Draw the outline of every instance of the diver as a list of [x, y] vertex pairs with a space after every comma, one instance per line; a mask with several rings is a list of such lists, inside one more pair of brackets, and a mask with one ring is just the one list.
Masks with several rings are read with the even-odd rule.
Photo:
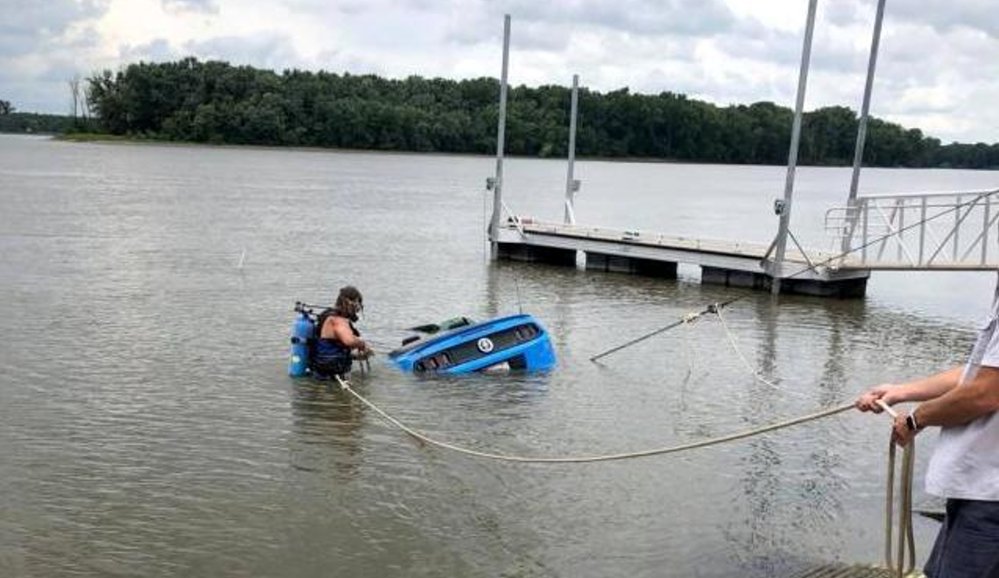
[[340, 289], [333, 308], [326, 309], [317, 316], [315, 348], [312, 358], [312, 371], [316, 377], [329, 379], [335, 376], [343, 376], [350, 373], [353, 359], [365, 360], [374, 353], [360, 337], [360, 333], [354, 325], [363, 309], [363, 296], [354, 286], [346, 286]]

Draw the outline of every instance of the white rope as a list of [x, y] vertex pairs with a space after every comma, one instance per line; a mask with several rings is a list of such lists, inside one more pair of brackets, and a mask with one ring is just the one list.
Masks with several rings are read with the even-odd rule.
[[336, 376], [342, 389], [356, 398], [383, 418], [419, 441], [441, 448], [476, 457], [510, 462], [531, 463], [589, 463], [645, 457], [682, 452], [711, 446], [755, 436], [834, 415], [854, 408], [853, 403], [829, 408], [810, 414], [755, 429], [681, 445], [632, 452], [576, 457], [530, 457], [501, 454], [470, 449], [434, 439], [404, 424], [353, 390], [348, 382]]
[[753, 376], [757, 380], [765, 384], [773, 389], [786, 395], [797, 395], [781, 387], [777, 384], [763, 377], [752, 365], [742, 352], [735, 340], [734, 335], [730, 329], [719, 307], [715, 312], [724, 329], [727, 339], [733, 350], [744, 366]]
[[[690, 343], [691, 340], [685, 337], [680, 338], [683, 345], [684, 355], [687, 362], [687, 374], [684, 380], [684, 386], [693, 374], [694, 370], [694, 353]], [[684, 325], [687, 329], [688, 333], [692, 329], [692, 325], [697, 318], [696, 314], [688, 314], [689, 320], [686, 316], [684, 319]]]
[[[524, 228], [520, 217], [512, 212], [512, 210], [504, 203], [506, 202], [501, 201], [501, 206], [502, 210], [506, 213], [510, 220], [512, 222], [522, 238], [526, 238], [526, 232]], [[498, 235], [498, 232], [493, 233]]]
[[[899, 578], [910, 575], [915, 567], [915, 544], [912, 520], [912, 484], [914, 464], [915, 438], [904, 448], [899, 485], [900, 494], [899, 498], [898, 539], [895, 560], [893, 561], [892, 545], [894, 508], [896, 445], [893, 438], [889, 438], [889, 444], [886, 492], [885, 525], [885, 565], [888, 570]], [[899, 415], [886, 403], [880, 399], [876, 401], [890, 418], [895, 419]]]
[[896, 445], [894, 440], [889, 440], [889, 452], [886, 497], [885, 528], [885, 559], [886, 567], [899, 578], [909, 575], [915, 567], [915, 544], [912, 520], [912, 485], [915, 443], [914, 439], [904, 448], [899, 486], [898, 536], [894, 561], [892, 554], [892, 548], [894, 496], [894, 479], [896, 455]]
[[590, 357], [590, 361], [594, 362], [599, 359], [657, 335], [674, 328], [693, 321], [716, 310], [746, 298], [748, 296], [744, 295], [734, 299], [720, 303], [714, 303], [709, 305], [704, 309], [698, 312], [691, 312], [686, 314], [678, 320], [622, 344], [609, 349]]

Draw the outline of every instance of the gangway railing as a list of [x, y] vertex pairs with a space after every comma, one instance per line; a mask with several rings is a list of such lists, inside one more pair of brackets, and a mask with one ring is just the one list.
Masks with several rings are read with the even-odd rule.
[[845, 255], [842, 263], [872, 269], [927, 270], [978, 270], [995, 269], [999, 264], [999, 231], [992, 231], [999, 219], [999, 189], [991, 190], [902, 194], [865, 195], [856, 198], [851, 205], [829, 209], [825, 215], [825, 230]]

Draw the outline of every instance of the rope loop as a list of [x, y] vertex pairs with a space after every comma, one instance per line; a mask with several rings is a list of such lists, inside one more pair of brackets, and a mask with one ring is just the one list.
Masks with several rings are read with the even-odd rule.
[[893, 561], [892, 543], [894, 524], [896, 453], [896, 445], [891, 438], [889, 442], [885, 518], [885, 564], [889, 571], [899, 578], [910, 575], [915, 567], [915, 544], [912, 520], [912, 483], [914, 464], [915, 438], [904, 448], [898, 486], [898, 494], [899, 509], [897, 522], [898, 528], [898, 537]]

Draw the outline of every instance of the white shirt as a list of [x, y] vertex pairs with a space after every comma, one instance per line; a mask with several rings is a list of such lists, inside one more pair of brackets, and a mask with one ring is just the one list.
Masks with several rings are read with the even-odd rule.
[[[964, 425], [941, 428], [940, 435], [926, 474], [926, 492], [948, 498], [976, 500], [999, 501], [999, 412], [994, 412], [980, 417]], [[979, 366], [999, 367], [999, 292], [990, 316], [980, 332], [961, 379], [960, 387], [973, 378]]]

